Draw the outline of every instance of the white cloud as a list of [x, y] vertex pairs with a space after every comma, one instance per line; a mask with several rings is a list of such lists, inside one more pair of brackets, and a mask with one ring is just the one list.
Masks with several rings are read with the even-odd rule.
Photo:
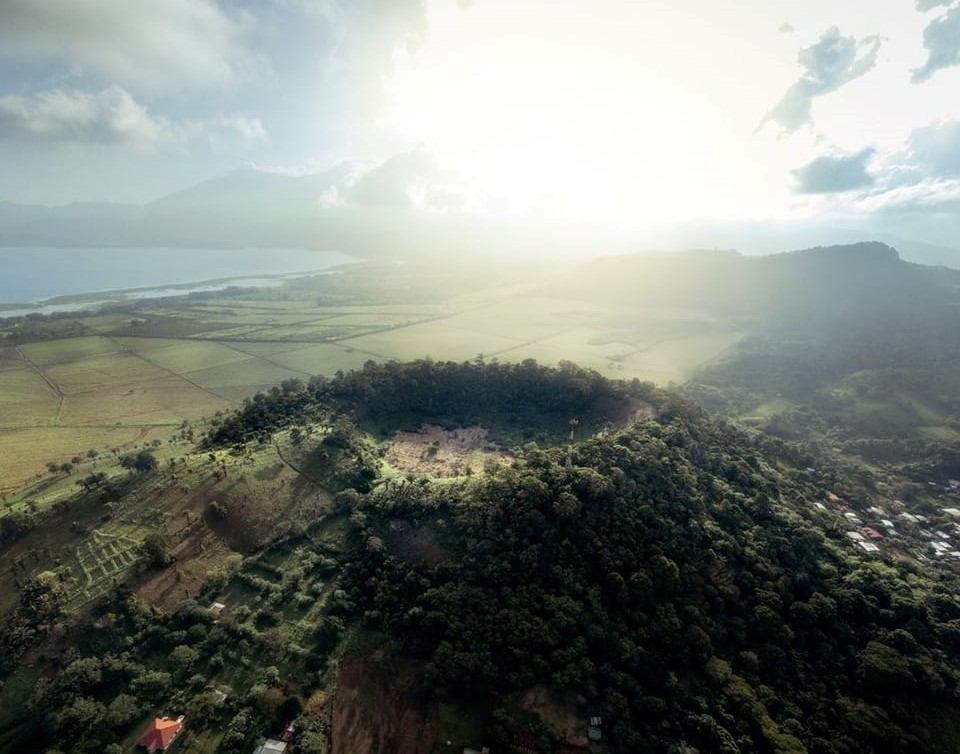
[[213, 141], [227, 137], [247, 141], [266, 139], [266, 133], [260, 121], [239, 117], [222, 117], [200, 120], [172, 121], [166, 118], [153, 116], [123, 88], [114, 85], [98, 91], [56, 89], [29, 95], [9, 95], [0, 97], [0, 139], [81, 144], [106, 144], [148, 147], [163, 142], [186, 142], [202, 138]]
[[937, 122], [914, 130], [908, 140], [908, 157], [912, 163], [934, 176], [960, 176], [960, 120]]
[[246, 64], [241, 39], [247, 19], [244, 15], [229, 16], [212, 0], [21, 0], [4, 0], [0, 5], [0, 56], [39, 61], [56, 61], [128, 86], [156, 91], [223, 85], [233, 80]]
[[853, 154], [836, 154], [820, 156], [792, 173], [796, 181], [795, 192], [802, 194], [828, 194], [844, 192], [872, 185], [875, 181], [866, 168], [875, 153], [875, 149], [867, 148]]
[[925, 179], [916, 183], [895, 187], [891, 189], [869, 194], [857, 198], [856, 205], [860, 211], [892, 214], [895, 213], [956, 211], [960, 204], [960, 180]]
[[758, 129], [770, 121], [776, 122], [789, 133], [795, 132], [801, 127], [812, 122], [811, 109], [814, 98], [833, 92], [848, 83], [864, 75], [875, 67], [881, 43], [880, 36], [872, 35], [858, 40], [852, 36], [843, 37], [837, 27], [830, 27], [816, 43], [799, 51], [798, 60], [804, 73], [787, 91], [779, 103], [767, 113]]
[[[915, 83], [922, 83], [928, 80], [939, 70], [960, 65], [960, 5], [954, 5], [941, 16], [930, 23], [924, 31], [924, 45], [929, 56], [923, 66], [914, 70], [911, 80]], [[930, 6], [935, 7], [942, 2]]]

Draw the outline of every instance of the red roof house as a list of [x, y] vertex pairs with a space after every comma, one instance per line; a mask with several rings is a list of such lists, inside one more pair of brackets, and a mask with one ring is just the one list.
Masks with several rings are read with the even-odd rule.
[[164, 717], [155, 719], [137, 741], [137, 745], [145, 749], [149, 754], [166, 749], [174, 740], [182, 728], [183, 715], [174, 720]]

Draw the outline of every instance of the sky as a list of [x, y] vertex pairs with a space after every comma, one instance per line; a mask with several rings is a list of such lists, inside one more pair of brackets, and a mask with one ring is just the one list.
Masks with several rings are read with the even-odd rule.
[[338, 181], [317, 197], [318, 212], [334, 207], [395, 205], [410, 213], [455, 214], [634, 230], [686, 223], [815, 223], [883, 229], [942, 244], [953, 238], [960, 202], [960, 0], [448, 0], [3, 0], [0, 14], [0, 200], [53, 205], [75, 202], [147, 202], [204, 180], [248, 168], [300, 176], [337, 168]]

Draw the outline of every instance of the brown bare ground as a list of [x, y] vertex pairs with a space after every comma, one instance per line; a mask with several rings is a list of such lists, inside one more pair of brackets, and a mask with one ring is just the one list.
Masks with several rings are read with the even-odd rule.
[[577, 713], [577, 704], [573, 699], [560, 697], [547, 687], [538, 686], [523, 692], [518, 701], [521, 708], [535, 713], [558, 733], [564, 745], [576, 749], [588, 748], [589, 743], [586, 735], [587, 727], [587, 719]]
[[427, 754], [432, 750], [436, 733], [432, 706], [424, 689], [421, 662], [385, 657], [380, 652], [363, 658], [344, 662], [339, 670], [332, 714], [332, 754]]
[[450, 430], [434, 425], [423, 425], [418, 432], [398, 431], [387, 444], [387, 457], [391, 464], [403, 471], [441, 477], [463, 476], [469, 468], [472, 473], [482, 471], [485, 462], [490, 461], [504, 465], [511, 463], [512, 457], [503, 451], [491, 448], [487, 439], [488, 429], [478, 426], [466, 427]]
[[602, 414], [606, 416], [615, 430], [621, 430], [640, 422], [655, 418], [657, 413], [652, 405], [639, 399], [631, 397], [625, 400], [614, 400], [600, 401], [598, 407]]

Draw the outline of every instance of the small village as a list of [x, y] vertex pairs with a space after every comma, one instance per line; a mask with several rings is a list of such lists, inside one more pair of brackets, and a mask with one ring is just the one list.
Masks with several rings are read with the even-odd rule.
[[814, 505], [824, 516], [831, 517], [834, 530], [841, 530], [851, 546], [867, 555], [907, 557], [939, 567], [960, 568], [960, 480], [950, 479], [943, 483], [932, 481], [928, 482], [927, 493], [934, 496], [942, 506], [937, 513], [929, 512], [925, 514], [910, 512], [901, 500], [892, 500], [887, 504], [859, 505], [827, 489]]

